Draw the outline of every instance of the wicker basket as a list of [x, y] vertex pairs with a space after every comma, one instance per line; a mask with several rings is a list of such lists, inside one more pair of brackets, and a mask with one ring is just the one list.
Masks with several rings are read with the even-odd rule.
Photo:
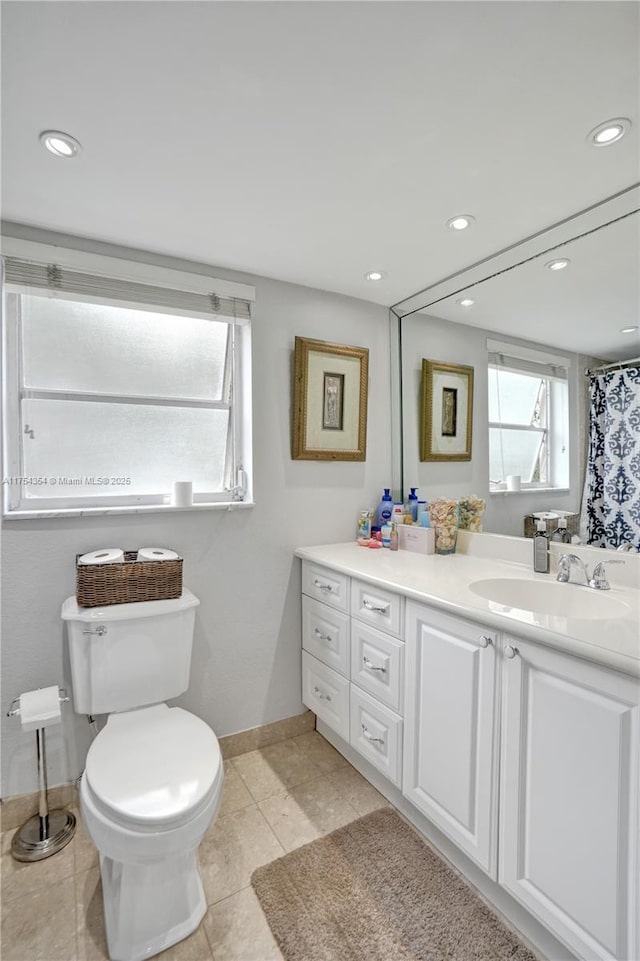
[[[579, 532], [580, 514], [566, 514], [567, 528], [570, 535], [577, 535]], [[530, 515], [525, 515], [524, 522], [524, 536], [533, 538], [536, 532], [537, 528], [536, 520], [532, 514]], [[550, 537], [558, 527], [558, 519], [550, 519], [545, 522], [547, 533]]]
[[79, 564], [78, 559], [81, 555], [76, 555], [76, 599], [79, 606], [86, 607], [107, 606], [128, 603], [178, 598], [182, 593], [182, 575], [183, 559], [152, 561], [137, 561], [137, 551], [126, 551], [124, 562], [104, 564]]

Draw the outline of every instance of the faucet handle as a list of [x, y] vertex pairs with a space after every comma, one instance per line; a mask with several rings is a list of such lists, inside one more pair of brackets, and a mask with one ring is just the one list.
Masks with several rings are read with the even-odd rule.
[[578, 565], [583, 570], [586, 582], [590, 581], [587, 566], [580, 557], [573, 553], [566, 553], [560, 555], [558, 559], [558, 571], [556, 579], [560, 582], [565, 583], [569, 582], [571, 573], [571, 568], [573, 564]]
[[608, 564], [625, 564], [625, 561], [621, 559], [607, 559], [607, 561], [602, 561], [597, 564], [594, 569], [592, 578], [589, 581], [589, 586], [595, 589], [602, 590], [610, 590], [610, 585], [606, 577], [605, 563]]

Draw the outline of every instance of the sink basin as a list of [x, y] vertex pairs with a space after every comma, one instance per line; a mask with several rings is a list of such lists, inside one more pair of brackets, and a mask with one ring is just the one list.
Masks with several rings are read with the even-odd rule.
[[607, 619], [628, 616], [631, 612], [630, 606], [605, 592], [578, 585], [524, 578], [491, 578], [475, 581], [469, 585], [472, 592], [502, 606], [549, 616], [558, 616], [570, 619]]

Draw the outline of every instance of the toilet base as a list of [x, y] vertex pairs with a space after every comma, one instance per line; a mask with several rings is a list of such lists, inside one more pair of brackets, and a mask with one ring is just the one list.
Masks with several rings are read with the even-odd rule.
[[106, 930], [109, 955], [112, 961], [142, 961], [157, 954], [190, 935], [199, 925], [206, 912], [206, 902], [195, 851], [190, 851], [168, 859], [144, 864], [125, 863], [101, 856], [100, 860]]

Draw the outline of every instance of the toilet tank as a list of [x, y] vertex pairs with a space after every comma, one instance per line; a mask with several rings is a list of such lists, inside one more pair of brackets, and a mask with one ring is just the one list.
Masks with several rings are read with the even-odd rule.
[[62, 618], [67, 624], [75, 712], [85, 714], [112, 713], [161, 702], [179, 695], [188, 689], [196, 607], [201, 602], [186, 588], [180, 598], [91, 608], [79, 608], [74, 597], [67, 598], [62, 607]]

